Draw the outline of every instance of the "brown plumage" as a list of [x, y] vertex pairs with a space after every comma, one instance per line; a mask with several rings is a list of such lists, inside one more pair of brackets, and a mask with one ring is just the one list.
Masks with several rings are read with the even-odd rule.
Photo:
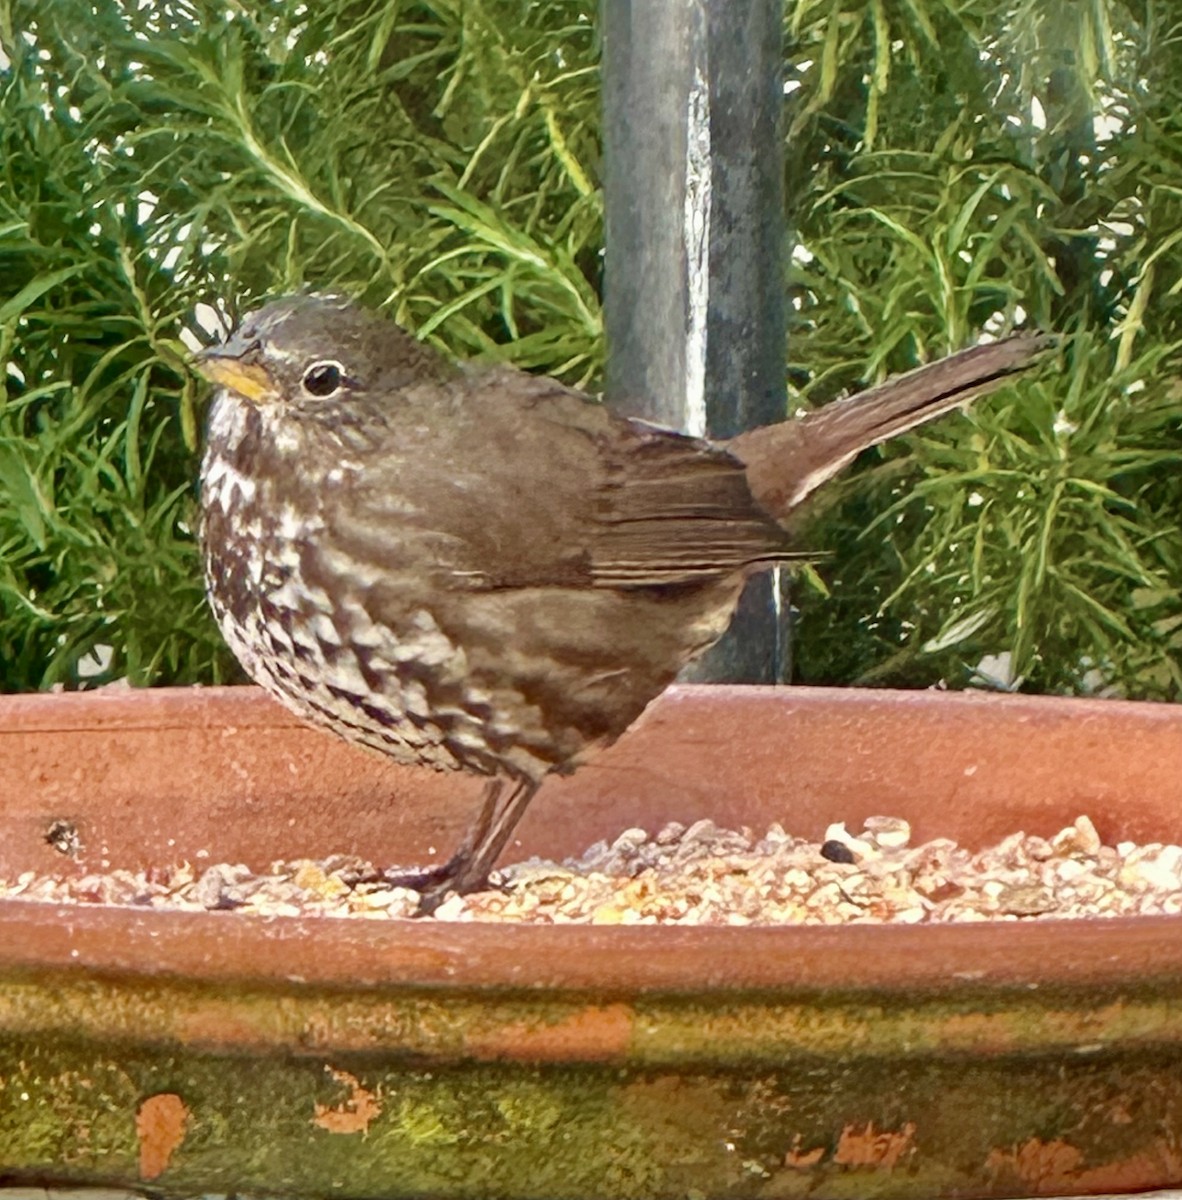
[[302, 717], [405, 762], [490, 776], [480, 819], [450, 863], [421, 877], [427, 911], [447, 892], [481, 885], [545, 774], [571, 769], [590, 751], [617, 738], [686, 663], [723, 633], [744, 581], [753, 571], [800, 556], [783, 526], [803, 499], [862, 450], [996, 387], [1034, 362], [1050, 340], [1035, 334], [975, 348], [799, 418], [715, 444], [622, 417], [558, 383], [509, 368], [453, 365], [393, 325], [338, 298], [303, 296], [277, 301], [246, 318], [227, 344], [204, 353], [199, 368], [217, 384], [202, 471], [203, 542], [209, 597], [224, 635], [250, 676]]

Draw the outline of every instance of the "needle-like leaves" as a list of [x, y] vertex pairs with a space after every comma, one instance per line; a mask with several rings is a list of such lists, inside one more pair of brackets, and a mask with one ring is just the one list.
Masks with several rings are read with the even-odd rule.
[[[137, 683], [213, 681], [234, 670], [202, 605], [193, 497], [202, 392], [186, 368], [187, 351], [261, 296], [300, 287], [347, 290], [460, 355], [496, 355], [594, 389], [603, 369], [596, 0], [158, 0], [0, 0], [0, 689], [73, 685], [127, 676]], [[805, 680], [968, 683], [983, 655], [1010, 654], [1012, 675], [1044, 689], [1120, 688], [1130, 695], [1178, 696], [1182, 645], [1182, 384], [1182, 32], [1171, 7], [1120, 0], [873, 0], [795, 0], [785, 5], [792, 401], [805, 406], [1023, 322], [1067, 333], [1061, 367], [879, 452], [828, 493], [810, 539], [831, 553], [801, 584], [797, 664]]]

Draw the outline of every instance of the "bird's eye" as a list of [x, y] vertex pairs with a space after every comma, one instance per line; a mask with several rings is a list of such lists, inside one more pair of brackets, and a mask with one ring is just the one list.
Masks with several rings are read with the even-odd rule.
[[320, 398], [331, 396], [341, 387], [344, 374], [341, 364], [334, 361], [320, 361], [311, 365], [304, 374], [302, 382], [304, 389], [309, 395]]

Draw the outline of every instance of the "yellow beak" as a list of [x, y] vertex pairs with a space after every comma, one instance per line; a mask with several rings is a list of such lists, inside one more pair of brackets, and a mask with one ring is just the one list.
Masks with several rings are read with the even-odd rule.
[[231, 390], [251, 402], [257, 404], [271, 402], [279, 398], [278, 389], [269, 372], [261, 365], [224, 353], [220, 346], [204, 351], [195, 357], [193, 365], [198, 372], [213, 383]]

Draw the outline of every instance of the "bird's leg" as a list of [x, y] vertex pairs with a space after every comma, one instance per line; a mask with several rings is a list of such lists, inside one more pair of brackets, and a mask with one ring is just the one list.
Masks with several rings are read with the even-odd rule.
[[453, 878], [472, 857], [477, 847], [486, 836], [496, 817], [498, 800], [506, 782], [501, 778], [491, 778], [487, 782], [481, 797], [481, 806], [475, 820], [470, 824], [459, 847], [446, 861], [431, 867], [413, 871], [394, 870], [383, 872], [382, 880], [391, 886], [404, 887], [423, 892], [437, 883], [445, 883]]
[[432, 871], [424, 886], [418, 888], [421, 898], [418, 913], [422, 915], [432, 913], [450, 892], [463, 894], [481, 888], [486, 882], [489, 874], [539, 787], [538, 780], [521, 779], [516, 781], [503, 802], [499, 803], [503, 780], [494, 780], [486, 790], [481, 812], [458, 851], [442, 867]]

